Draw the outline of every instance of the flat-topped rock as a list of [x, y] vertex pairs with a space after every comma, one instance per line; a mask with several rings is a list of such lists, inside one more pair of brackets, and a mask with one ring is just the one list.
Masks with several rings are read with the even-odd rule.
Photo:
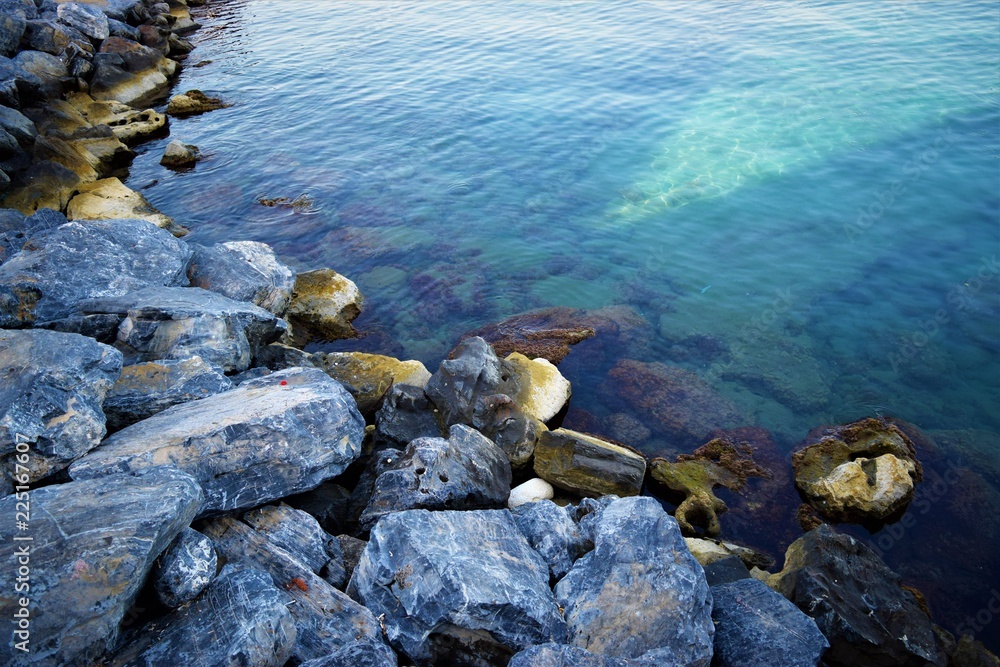
[[178, 237], [186, 235], [188, 230], [174, 222], [172, 218], [159, 211], [140, 194], [124, 185], [118, 178], [110, 177], [80, 186], [79, 193], [70, 200], [67, 209], [67, 219], [72, 220], [97, 220], [130, 219], [146, 220]]
[[169, 86], [169, 78], [176, 73], [177, 63], [165, 57], [161, 52], [123, 38], [113, 36], [104, 40], [99, 53], [93, 58], [94, 72], [90, 87], [90, 95], [97, 100], [114, 100], [129, 105], [136, 106], [162, 92]]
[[284, 315], [290, 301], [295, 281], [295, 273], [278, 260], [272, 248], [264, 243], [249, 241], [221, 243], [209, 246], [192, 245], [193, 253], [186, 272], [192, 285], [221, 294], [234, 300], [252, 303], [279, 316]]
[[553, 431], [545, 431], [540, 435], [535, 448], [534, 470], [537, 475], [556, 486], [583, 495], [597, 495], [614, 494], [620, 496], [636, 495], [640, 492], [646, 469], [646, 461], [642, 456], [628, 449], [591, 436], [566, 429], [558, 429]]
[[365, 424], [345, 389], [318, 369], [288, 369], [242, 384], [233, 390], [204, 399], [178, 405], [116, 433], [70, 468], [73, 479], [90, 479], [120, 471], [138, 470], [168, 463], [188, 472], [204, 486], [206, 498], [203, 515], [252, 507], [310, 489], [339, 474], [360, 455]]
[[112, 348], [80, 335], [39, 330], [0, 330], [0, 375], [4, 379], [0, 386], [0, 456], [4, 462], [5, 476], [14, 473], [18, 445], [31, 448], [19, 469], [31, 483], [62, 469], [100, 443], [106, 432], [102, 402], [118, 377], [122, 367], [121, 353]]
[[[161, 467], [138, 475], [109, 475], [98, 479], [73, 482], [31, 490], [30, 529], [19, 532], [12, 520], [0, 526], [0, 557], [4, 563], [17, 563], [20, 553], [30, 552], [30, 594], [16, 589], [17, 567], [0, 567], [0, 609], [6, 618], [14, 618], [22, 597], [29, 599], [30, 664], [45, 665], [94, 664], [108, 651], [117, 635], [119, 623], [136, 598], [157, 557], [197, 514], [202, 500], [201, 488], [190, 476], [170, 468]], [[0, 663], [19, 665], [25, 654], [15, 649], [10, 636], [0, 646]], [[13, 518], [19, 500], [12, 494], [0, 501], [0, 507]], [[14, 537], [31, 536], [31, 542], [17, 542]]]
[[185, 268], [191, 252], [187, 245], [149, 222], [138, 220], [103, 220], [99, 221], [74, 221], [33, 237], [30, 247], [18, 252], [0, 267], [0, 326], [13, 327], [61, 319], [74, 314], [77, 304], [86, 299], [126, 295], [148, 286], [176, 286], [186, 284]]

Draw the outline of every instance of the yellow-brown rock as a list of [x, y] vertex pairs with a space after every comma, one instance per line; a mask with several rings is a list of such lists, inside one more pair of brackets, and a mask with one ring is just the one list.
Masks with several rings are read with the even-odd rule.
[[504, 360], [506, 368], [513, 375], [512, 390], [509, 394], [525, 414], [542, 422], [547, 422], [559, 413], [571, 397], [571, 385], [551, 362], [543, 358], [530, 359], [519, 352], [513, 352]]
[[403, 384], [425, 387], [431, 375], [421, 362], [413, 360], [402, 361], [388, 356], [355, 352], [343, 352], [311, 355], [312, 362], [346, 387], [357, 402], [360, 411], [365, 414], [376, 408], [383, 397], [394, 384]]
[[611, 494], [622, 496], [639, 495], [646, 470], [646, 460], [640, 454], [621, 446], [581, 433], [561, 428], [551, 431], [543, 431], [536, 444], [534, 454], [534, 470], [537, 475], [557, 487], [585, 496], [597, 496]]
[[130, 219], [146, 220], [178, 236], [182, 236], [187, 233], [186, 229], [174, 223], [173, 219], [157, 210], [141, 194], [130, 189], [117, 178], [112, 177], [80, 186], [79, 193], [67, 205], [67, 219], [72, 220]]
[[357, 333], [351, 323], [359, 314], [364, 298], [353, 281], [330, 269], [320, 269], [297, 274], [290, 305], [286, 313], [295, 333], [294, 342], [300, 346], [312, 338], [331, 340], [356, 337]]

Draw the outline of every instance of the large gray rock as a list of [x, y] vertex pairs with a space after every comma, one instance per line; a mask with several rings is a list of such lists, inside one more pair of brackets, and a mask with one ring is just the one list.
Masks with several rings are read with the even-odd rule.
[[474, 337], [463, 341], [455, 348], [452, 359], [442, 361], [437, 372], [433, 375], [426, 388], [426, 394], [437, 407], [444, 423], [448, 426], [455, 424], [472, 424], [476, 400], [479, 396], [487, 396], [498, 393], [502, 382], [500, 361], [494, 351], [482, 338]]
[[475, 402], [472, 425], [489, 438], [506, 453], [514, 469], [522, 469], [531, 462], [538, 439], [547, 429], [541, 421], [524, 413], [515, 401], [504, 393], [478, 397]]
[[391, 648], [380, 641], [366, 639], [346, 645], [328, 656], [303, 663], [299, 667], [397, 667], [398, 663], [396, 655]]
[[293, 601], [289, 608], [298, 632], [292, 656], [300, 662], [327, 656], [346, 644], [365, 639], [381, 641], [382, 633], [379, 623], [371, 612], [328, 584], [297, 558], [242, 522], [227, 517], [214, 520], [206, 524], [203, 530], [214, 542], [220, 554], [229, 562], [240, 562], [268, 573], [276, 585], [286, 590]]
[[174, 405], [208, 397], [232, 389], [234, 384], [219, 368], [206, 362], [199, 355], [184, 359], [160, 360], [125, 366], [117, 381], [107, 394], [103, 406], [109, 430], [115, 431], [147, 418]]
[[228, 564], [208, 589], [194, 603], [155, 622], [148, 627], [109, 663], [107, 667], [159, 667], [169, 665], [183, 665], [187, 667], [216, 667], [220, 665], [242, 665], [257, 667], [282, 667], [291, 656], [296, 637], [296, 626], [286, 605], [291, 601], [287, 595], [276, 587], [269, 576], [257, 570]]
[[707, 667], [711, 661], [714, 629], [711, 616], [712, 596], [701, 567], [688, 550], [676, 521], [665, 512], [656, 500], [648, 497], [616, 499], [600, 512], [594, 535], [594, 550], [578, 560], [570, 571], [555, 587], [555, 595], [564, 612], [568, 628], [569, 643], [602, 655], [625, 658], [655, 657], [662, 666]]
[[73, 314], [77, 303], [86, 299], [124, 295], [149, 286], [177, 286], [186, 284], [185, 267], [191, 251], [186, 244], [149, 222], [133, 220], [73, 221], [32, 238], [31, 246], [13, 256], [0, 267], [0, 326], [11, 327], [62, 319]]
[[349, 593], [384, 620], [386, 634], [393, 646], [421, 665], [437, 661], [487, 667], [505, 662], [512, 654], [532, 644], [565, 640], [566, 627], [548, 586], [549, 573], [546, 563], [527, 543], [507, 510], [443, 511], [410, 510], [384, 516], [377, 525], [347, 588]]
[[92, 39], [101, 40], [107, 39], [110, 35], [108, 18], [96, 5], [72, 2], [59, 3], [57, 11], [58, 20], [74, 28]]
[[51, 19], [36, 19], [28, 22], [26, 33], [28, 44], [31, 49], [58, 57], [67, 57], [74, 53], [81, 53], [90, 56], [94, 53], [94, 48], [87, 36], [75, 28]]
[[376, 414], [375, 420], [374, 443], [377, 448], [391, 447], [396, 448], [404, 448], [413, 440], [422, 437], [436, 437], [442, 435], [433, 409], [422, 387], [404, 384], [394, 384], [385, 395], [382, 404]]
[[63, 93], [63, 81], [68, 75], [67, 65], [57, 56], [36, 50], [22, 50], [11, 60], [17, 71], [17, 77], [27, 85], [23, 86], [19, 85], [22, 96], [22, 104], [24, 100], [24, 88], [33, 88], [34, 101], [51, 100], [61, 97]]
[[[111, 475], [103, 478], [45, 487], [30, 492], [31, 511], [27, 529], [17, 529], [14, 519], [19, 501], [13, 494], [0, 501], [0, 509], [12, 519], [0, 525], [0, 560], [6, 565], [0, 569], [0, 611], [5, 619], [14, 619], [26, 607], [29, 614], [30, 653], [27, 665], [95, 664], [110, 647], [118, 631], [118, 625], [137, 596], [156, 558], [196, 515], [203, 497], [199, 485], [189, 476], [174, 469], [162, 467], [137, 476]], [[29, 638], [15, 633], [0, 645], [0, 664], [15, 664], [25, 657], [13, 644]], [[18, 588], [16, 563], [22, 556], [29, 562], [27, 580]], [[17, 537], [30, 537], [32, 541], [14, 541]], [[21, 605], [23, 599], [29, 600], [27, 607]]]
[[277, 259], [271, 247], [260, 242], [244, 241], [217, 244], [209, 247], [193, 245], [193, 253], [187, 271], [191, 284], [223, 295], [232, 299], [252, 303], [280, 316], [287, 310], [295, 282], [295, 273]]
[[127, 295], [90, 299], [77, 305], [78, 312], [85, 316], [112, 314], [124, 318], [118, 330], [115, 346], [123, 352], [127, 364], [163, 359], [184, 359], [196, 356], [228, 372], [246, 370], [258, 350], [280, 337], [287, 327], [284, 322], [262, 308], [198, 288], [150, 287]]
[[448, 439], [434, 437], [416, 439], [407, 446], [402, 455], [386, 466], [376, 479], [372, 497], [360, 518], [361, 530], [368, 530], [385, 514], [410, 509], [475, 509], [504, 507], [510, 492], [511, 472], [507, 457], [489, 439], [467, 426], [454, 425], [450, 430]]
[[566, 509], [557, 505], [548, 499], [521, 505], [511, 510], [518, 527], [531, 545], [548, 563], [553, 577], [557, 579], [562, 577], [569, 571], [576, 560], [593, 547], [570, 517]]
[[112, 100], [136, 106], [165, 91], [169, 84], [169, 78], [176, 73], [177, 63], [164, 57], [162, 53], [156, 50], [120, 37], [111, 36], [103, 42], [100, 52], [93, 57], [94, 72], [90, 87], [90, 94], [96, 100]]
[[316, 519], [306, 512], [283, 505], [268, 506], [252, 510], [243, 515], [242, 520], [277, 546], [285, 550], [318, 574], [330, 559], [326, 546], [329, 541], [336, 539], [324, 532]]
[[67, 222], [65, 216], [58, 212], [50, 209], [41, 209], [29, 217], [14, 209], [0, 209], [0, 263], [22, 250], [29, 237], [38, 232], [58, 226]]
[[289, 369], [243, 384], [232, 390], [209, 398], [178, 405], [116, 433], [70, 468], [73, 479], [89, 479], [120, 471], [138, 470], [168, 462], [192, 474], [203, 485], [206, 496], [204, 515], [252, 507], [316, 487], [320, 483], [339, 474], [360, 455], [365, 424], [345, 389], [317, 369]]
[[905, 666], [944, 665], [949, 661], [937, 642], [930, 618], [921, 608], [911, 592], [902, 588], [900, 576], [889, 569], [873, 551], [853, 537], [839, 533], [824, 523], [791, 544], [786, 552], [784, 570], [768, 579], [768, 584], [813, 618], [832, 646], [823, 659], [831, 666], [866, 665], [894, 665]]
[[815, 667], [830, 644], [812, 620], [786, 599], [756, 579], [742, 579], [734, 582], [712, 587], [713, 601], [712, 617], [716, 625], [713, 666], [722, 667], [770, 667], [777, 664], [786, 667]]
[[12, 55], [16, 52], [27, 25], [25, 17], [22, 13], [2, 13], [0, 16], [0, 56], [8, 57]]
[[[98, 445], [105, 434], [105, 416], [100, 405], [122, 369], [121, 353], [84, 336], [39, 330], [0, 330], [0, 418], [0, 450], [5, 472], [14, 473], [14, 462], [20, 464], [16, 472], [26, 474], [28, 481], [32, 482], [65, 468], [73, 461]], [[21, 461], [18, 453], [27, 454]], [[22, 451], [27, 446], [31, 452]]]
[[218, 561], [212, 542], [205, 535], [187, 527], [171, 544], [164, 553], [152, 574], [152, 581], [158, 597], [163, 604], [172, 608], [176, 608], [192, 600], [212, 582], [216, 575]]

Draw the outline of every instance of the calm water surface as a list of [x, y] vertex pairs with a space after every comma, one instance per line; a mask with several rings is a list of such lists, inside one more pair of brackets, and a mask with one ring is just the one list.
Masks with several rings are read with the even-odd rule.
[[[857, 534], [884, 548], [886, 561], [927, 593], [936, 617], [952, 628], [985, 605], [1000, 582], [1000, 277], [1000, 2], [548, 2], [217, 0], [202, 10], [202, 29], [178, 88], [200, 88], [234, 103], [230, 109], [172, 123], [172, 137], [198, 145], [208, 157], [191, 172], [171, 173], [157, 165], [165, 141], [150, 143], [132, 167], [129, 185], [193, 230], [192, 241], [262, 240], [298, 270], [329, 266], [355, 280], [367, 298], [360, 326], [370, 334], [350, 346], [421, 360], [433, 369], [464, 331], [526, 310], [549, 306], [633, 308], [636, 331], [596, 354], [572, 353], [562, 367], [575, 386], [571, 424], [594, 424], [630, 409], [616, 404], [604, 375], [620, 357], [665, 362], [691, 370], [737, 406], [746, 423], [766, 427], [787, 452], [813, 427], [874, 415], [895, 416], [922, 427], [939, 445], [931, 469], [953, 463], [977, 474], [939, 494], [927, 493], [913, 525], [897, 536]], [[654, 429], [632, 443], [653, 454], [675, 448]], [[312, 203], [300, 209], [263, 207], [257, 198], [304, 196]], [[999, 619], [975, 632], [996, 649]], [[758, 545], [779, 553], [784, 546], [761, 536]]]

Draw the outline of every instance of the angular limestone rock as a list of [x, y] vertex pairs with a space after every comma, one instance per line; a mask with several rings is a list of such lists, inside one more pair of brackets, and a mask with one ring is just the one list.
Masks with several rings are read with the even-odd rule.
[[122, 318], [117, 334], [116, 347], [122, 351], [128, 364], [163, 359], [185, 359], [196, 355], [228, 372], [246, 370], [258, 351], [281, 336], [286, 328], [285, 323], [267, 311], [251, 304], [234, 301], [218, 294], [197, 288], [152, 287], [139, 290], [129, 295], [87, 300], [77, 305], [79, 310], [85, 316], [112, 314]]
[[258, 667], [282, 667], [291, 657], [297, 637], [294, 621], [286, 605], [290, 602], [289, 597], [275, 586], [268, 575], [258, 570], [230, 564], [225, 567], [214, 582], [193, 604], [156, 621], [148, 627], [109, 663], [109, 667], [175, 665], [190, 667], [214, 667], [218, 665], [243, 664]]
[[[30, 656], [33, 664], [95, 664], [108, 649], [118, 633], [118, 624], [131, 607], [157, 557], [197, 514], [202, 500], [201, 488], [191, 477], [174, 469], [161, 467], [136, 476], [110, 474], [104, 478], [50, 486], [30, 491], [30, 527], [18, 531], [13, 520], [0, 525], [0, 582], [0, 610], [6, 618], [13, 618], [22, 598], [27, 598], [30, 617]], [[29, 547], [30, 591], [16, 591], [18, 555]], [[10, 637], [0, 645], [0, 663], [17, 664], [24, 655], [15, 649]], [[13, 519], [19, 499], [12, 494], [0, 501], [0, 508]], [[31, 542], [17, 542], [14, 537], [31, 537]]]
[[558, 579], [564, 576], [578, 558], [591, 549], [593, 545], [570, 517], [567, 510], [548, 500], [543, 500], [518, 506], [512, 510], [515, 521], [529, 543], [545, 560], [549, 565], [552, 576]]
[[90, 87], [90, 95], [96, 100], [112, 100], [134, 106], [153, 97], [166, 89], [177, 68], [177, 63], [164, 57], [159, 51], [113, 35], [104, 41], [98, 54], [93, 58], [94, 72]]
[[734, 582], [712, 587], [713, 603], [712, 617], [716, 625], [713, 664], [722, 667], [747, 667], [753, 665], [781, 665], [785, 667], [815, 667], [830, 644], [813, 621], [789, 601], [756, 579], [742, 579]]
[[503, 664], [513, 653], [533, 644], [565, 641], [565, 624], [548, 587], [549, 573], [547, 564], [528, 544], [508, 511], [442, 511], [410, 510], [385, 516], [372, 531], [371, 538], [349, 583], [348, 592], [382, 619], [390, 643], [421, 665], [443, 660], [452, 664], [483, 665]]
[[112, 177], [79, 186], [79, 193], [71, 199], [67, 207], [67, 219], [72, 220], [93, 220], [134, 219], [145, 220], [179, 237], [187, 234], [187, 230], [156, 209], [140, 194], [125, 186], [118, 178]]
[[305, 341], [311, 337], [329, 340], [334, 340], [355, 337], [356, 333], [351, 323], [359, 314], [363, 301], [363, 297], [355, 284], [345, 277], [328, 268], [297, 274], [291, 302], [286, 314], [296, 332], [296, 336]]
[[222, 374], [221, 369], [206, 362], [198, 355], [184, 359], [152, 361], [126, 366], [106, 397], [103, 406], [107, 419], [108, 428], [115, 431], [147, 418], [174, 405], [208, 397], [232, 389], [234, 385], [230, 379]]
[[504, 505], [510, 493], [511, 471], [505, 454], [483, 435], [465, 425], [455, 425], [450, 429], [448, 439], [432, 437], [413, 440], [399, 457], [383, 467], [375, 481], [373, 494], [360, 518], [361, 529], [368, 530], [385, 514], [410, 509], [469, 509], [498, 508]]
[[276, 585], [286, 591], [291, 599], [288, 608], [294, 618], [297, 634], [292, 656], [299, 662], [327, 656], [346, 644], [363, 639], [381, 641], [382, 633], [378, 622], [371, 612], [328, 584], [294, 556], [245, 524], [230, 517], [225, 517], [208, 522], [203, 529], [214, 542], [221, 555], [229, 562], [241, 563], [268, 573]]
[[166, 607], [176, 608], [192, 600], [212, 582], [216, 575], [218, 561], [213, 544], [209, 538], [191, 528], [186, 528], [170, 545], [159, 560], [152, 574], [152, 581], [158, 597]]
[[[0, 458], [4, 463], [4, 476], [23, 472], [30, 483], [65, 468], [73, 461], [98, 445], [105, 434], [105, 415], [101, 406], [107, 393], [117, 379], [122, 367], [121, 354], [112, 348], [80, 335], [39, 330], [0, 330], [0, 431]], [[16, 458], [18, 454], [24, 455], [22, 461]]]
[[73, 479], [95, 478], [121, 470], [139, 470], [168, 462], [192, 474], [204, 486], [206, 497], [203, 515], [252, 507], [316, 487], [320, 483], [339, 474], [360, 455], [364, 423], [347, 391], [317, 369], [288, 369], [243, 384], [233, 390], [200, 400], [178, 405], [116, 433], [70, 468]]
[[938, 645], [931, 621], [911, 592], [902, 588], [900, 576], [889, 569], [877, 555], [859, 541], [824, 524], [808, 533], [792, 544], [786, 552], [784, 569], [769, 578], [768, 584], [813, 618], [832, 646], [823, 658], [827, 664], [839, 667], [861, 664], [915, 666], [932, 665], [943, 666], [949, 661]]
[[670, 666], [707, 665], [711, 658], [714, 629], [711, 616], [712, 596], [701, 567], [687, 549], [677, 524], [653, 498], [640, 497], [615, 500], [600, 512], [594, 532], [594, 550], [577, 560], [570, 572], [555, 586], [555, 594], [566, 618], [570, 643], [598, 654], [623, 658], [655, 657]]
[[878, 522], [891, 516], [906, 506], [913, 497], [915, 484], [922, 479], [922, 468], [917, 460], [913, 442], [895, 425], [875, 419], [866, 419], [843, 426], [811, 433], [807, 440], [812, 443], [792, 455], [796, 486], [816, 510], [831, 521]]
[[423, 389], [419, 387], [405, 384], [394, 384], [389, 390], [376, 414], [375, 422], [374, 443], [377, 448], [405, 448], [412, 440], [422, 437], [438, 437], [442, 435], [435, 413], [435, 409], [430, 403]]
[[595, 495], [614, 494], [620, 496], [636, 495], [640, 492], [646, 469], [646, 461], [642, 456], [632, 451], [597, 438], [565, 429], [542, 432], [535, 449], [534, 471], [537, 475], [556, 486], [583, 495]]
[[500, 362], [493, 350], [482, 338], [474, 337], [462, 341], [454, 350], [452, 358], [441, 362], [439, 367], [426, 386], [427, 395], [439, 410], [442, 422], [447, 426], [455, 424], [472, 424], [477, 398], [497, 394], [503, 381]]
[[188, 246], [149, 222], [138, 220], [73, 221], [32, 238], [30, 245], [0, 266], [0, 326], [13, 327], [61, 319], [74, 314], [76, 305], [85, 299], [125, 295], [145, 287], [156, 285], [184, 285], [187, 281], [184, 270], [190, 255]]
[[288, 308], [295, 281], [295, 273], [278, 260], [272, 248], [264, 243], [249, 241], [220, 243], [209, 247], [192, 244], [193, 254], [186, 270], [192, 286], [203, 288], [235, 300], [252, 303], [281, 317]]
[[324, 370], [333, 378], [342, 383], [355, 398], [362, 413], [367, 414], [373, 411], [391, 387], [396, 384], [424, 387], [431, 376], [422, 363], [415, 360], [402, 361], [387, 356], [357, 352], [314, 353], [310, 359], [315, 366]]
[[289, 553], [318, 574], [330, 558], [327, 552], [327, 543], [334, 538], [323, 531], [316, 519], [304, 511], [283, 504], [267, 506], [243, 514], [242, 521], [264, 536], [271, 542]]

